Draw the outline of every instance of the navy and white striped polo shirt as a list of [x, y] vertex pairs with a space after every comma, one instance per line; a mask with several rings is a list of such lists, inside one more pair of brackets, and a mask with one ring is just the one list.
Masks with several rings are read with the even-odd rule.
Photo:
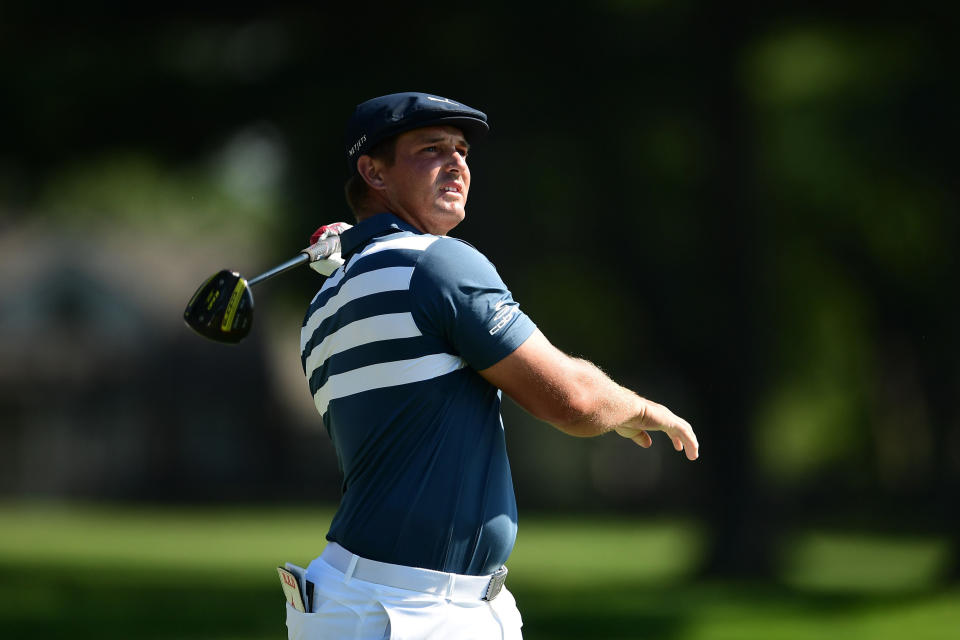
[[471, 575], [491, 574], [507, 560], [516, 538], [516, 505], [500, 413], [500, 392], [477, 373], [509, 355], [533, 333], [536, 325], [521, 311], [490, 262], [470, 245], [452, 238], [423, 234], [391, 214], [379, 214], [356, 225], [341, 236], [345, 265], [328, 278], [308, 308], [301, 334], [301, 357], [313, 398], [335, 447], [343, 476], [341, 503], [326, 537], [359, 555], [380, 561]]

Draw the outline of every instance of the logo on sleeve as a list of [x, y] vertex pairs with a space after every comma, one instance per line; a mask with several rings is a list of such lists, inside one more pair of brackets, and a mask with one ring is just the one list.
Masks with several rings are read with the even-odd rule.
[[519, 307], [517, 303], [512, 301], [508, 302], [501, 300], [495, 305], [494, 309], [496, 313], [492, 319], [494, 325], [489, 331], [489, 335], [494, 335], [504, 328], [519, 312]]

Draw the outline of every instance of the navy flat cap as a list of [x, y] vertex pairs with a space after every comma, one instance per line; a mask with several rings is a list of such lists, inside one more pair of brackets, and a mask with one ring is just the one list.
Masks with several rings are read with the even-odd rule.
[[387, 95], [371, 99], [358, 105], [348, 123], [346, 131], [346, 148], [348, 164], [351, 172], [355, 171], [358, 158], [384, 139], [412, 129], [435, 125], [451, 125], [460, 129], [471, 144], [485, 135], [489, 129], [485, 113], [444, 97], [415, 92], [406, 92]]

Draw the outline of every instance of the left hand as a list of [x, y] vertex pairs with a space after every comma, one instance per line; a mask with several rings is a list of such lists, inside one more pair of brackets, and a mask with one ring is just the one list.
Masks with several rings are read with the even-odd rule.
[[334, 235], [339, 235], [351, 227], [352, 225], [342, 222], [337, 222], [319, 227], [311, 236], [310, 240], [310, 244], [313, 245], [321, 239]]
[[[322, 275], [329, 276], [333, 274], [344, 262], [339, 251], [337, 251], [325, 259], [315, 261], [310, 263], [310, 267]], [[334, 235], [339, 235], [352, 226], [343, 222], [337, 222], [319, 227], [312, 235], [310, 241], [311, 246], [321, 240]]]

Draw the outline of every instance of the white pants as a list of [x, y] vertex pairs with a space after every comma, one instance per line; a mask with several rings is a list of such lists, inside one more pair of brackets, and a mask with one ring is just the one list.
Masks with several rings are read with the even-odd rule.
[[[522, 621], [513, 595], [504, 587], [493, 601], [487, 601], [455, 589], [450, 589], [443, 593], [419, 591], [361, 580], [352, 575], [356, 560], [344, 571], [334, 568], [322, 555], [309, 564], [306, 577], [315, 584], [311, 613], [302, 613], [287, 604], [287, 623], [289, 640], [520, 640]], [[402, 583], [410, 587], [425, 570], [388, 564], [391, 570], [403, 577]], [[328, 544], [328, 561], [332, 550], [357, 558], [337, 545], [331, 548]], [[450, 577], [450, 585], [454, 584], [457, 576], [453, 574], [440, 574]]]

